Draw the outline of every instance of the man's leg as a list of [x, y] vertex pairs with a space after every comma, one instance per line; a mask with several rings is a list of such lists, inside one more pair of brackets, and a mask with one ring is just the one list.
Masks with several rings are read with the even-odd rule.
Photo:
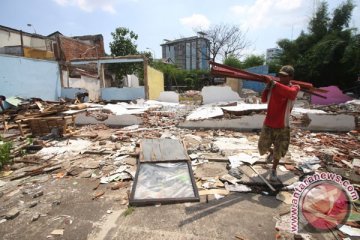
[[258, 148], [260, 155], [263, 155], [267, 153], [268, 152], [270, 152], [269, 157], [268, 155], [267, 160], [268, 162], [268, 158], [272, 155], [273, 151], [273, 150], [271, 147], [272, 143], [271, 138], [271, 131], [268, 127], [264, 126], [263, 127], [261, 131], [258, 143]]
[[273, 164], [270, 179], [275, 181], [277, 180], [277, 176], [276, 171], [278, 165], [281, 158], [284, 157], [288, 149], [290, 141], [290, 129], [288, 127], [281, 129], [277, 129], [275, 135], [274, 149], [273, 156]]
[[276, 170], [280, 160], [280, 158], [278, 158], [274, 157], [273, 160], [273, 164], [272, 169], [275, 170]]
[[267, 156], [266, 161], [267, 163], [271, 163], [274, 159], [273, 154], [274, 151], [273, 148], [270, 147], [268, 150], [269, 151], [269, 155]]
[[276, 173], [277, 167], [278, 165], [281, 158], [280, 158], [274, 154], [273, 157], [273, 164], [270, 175], [270, 181], [273, 181], [274, 182], [278, 180], [277, 175], [277, 171]]

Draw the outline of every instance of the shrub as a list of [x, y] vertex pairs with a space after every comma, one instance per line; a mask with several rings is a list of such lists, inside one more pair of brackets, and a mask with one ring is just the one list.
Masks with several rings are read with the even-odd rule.
[[0, 169], [7, 163], [11, 161], [10, 151], [12, 147], [12, 142], [8, 142], [0, 141]]

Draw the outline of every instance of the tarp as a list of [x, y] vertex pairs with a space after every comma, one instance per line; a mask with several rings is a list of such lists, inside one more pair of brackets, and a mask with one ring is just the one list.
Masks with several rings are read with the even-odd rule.
[[329, 87], [324, 87], [320, 88], [328, 91], [327, 93], [323, 93], [321, 94], [327, 97], [326, 99], [313, 95], [311, 97], [311, 103], [313, 104], [322, 105], [326, 105], [335, 104], [344, 103], [348, 101], [352, 100], [352, 98], [342, 93], [342, 91], [336, 86], [327, 86]]

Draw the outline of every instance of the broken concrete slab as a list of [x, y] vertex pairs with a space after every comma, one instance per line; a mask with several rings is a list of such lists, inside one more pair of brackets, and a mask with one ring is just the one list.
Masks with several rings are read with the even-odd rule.
[[307, 128], [308, 130], [323, 131], [349, 131], [355, 129], [356, 126], [355, 121], [355, 116], [346, 114], [325, 114], [307, 113], [307, 117], [309, 118], [311, 122]]
[[160, 95], [158, 99], [156, 100], [163, 102], [179, 103], [179, 94], [175, 92], [171, 91], [163, 91], [165, 92], [160, 92]]
[[265, 115], [261, 114], [254, 114], [256, 115], [247, 116], [243, 116], [239, 118], [233, 119], [215, 119], [209, 120], [209, 119], [198, 121], [186, 121], [179, 123], [179, 127], [194, 129], [198, 128], [211, 129], [225, 129], [244, 130], [246, 131], [260, 129], [262, 128], [265, 117]]
[[[189, 115], [184, 122], [179, 123], [179, 127], [194, 129], [200, 128], [211, 129], [229, 129], [249, 131], [250, 130], [258, 130], [262, 128], [265, 117], [264, 114], [245, 115], [234, 119], [210, 119], [208, 118], [218, 117], [224, 115], [218, 109], [217, 107], [203, 107], [198, 109]], [[297, 108], [292, 115], [297, 117], [305, 115], [310, 122], [309, 126], [301, 126], [301, 128], [316, 131], [350, 131], [356, 128], [355, 116], [348, 114], [328, 114], [320, 110], [316, 110]], [[255, 104], [247, 104], [250, 105], [258, 105], [252, 108], [245, 105], [242, 107], [241, 105], [233, 107], [221, 107], [226, 111], [231, 111], [235, 113], [240, 113], [246, 111], [251, 111], [250, 109], [256, 110], [256, 109], [260, 110], [265, 108], [263, 106]]]
[[202, 89], [201, 93], [203, 97], [203, 104], [206, 104], [219, 102], [234, 101], [239, 101], [240, 97], [238, 93], [232, 90], [231, 87], [227, 86], [207, 86]]
[[75, 155], [80, 153], [89, 147], [92, 143], [91, 141], [83, 140], [82, 139], [74, 140], [70, 139], [72, 140], [58, 142], [51, 147], [47, 147], [40, 150], [36, 155], [42, 157], [42, 159], [50, 158], [55, 156], [58, 155], [67, 153], [67, 154], [71, 155]]
[[226, 111], [231, 112], [240, 112], [257, 111], [263, 111], [267, 110], [267, 104], [252, 104], [242, 103], [238, 103], [236, 106], [222, 107], [221, 108]]
[[139, 114], [141, 114], [148, 110], [148, 107], [140, 106], [131, 104], [123, 103], [119, 103], [117, 104], [108, 104], [103, 107], [103, 109], [109, 110], [116, 115]]
[[291, 113], [292, 116], [296, 116], [298, 117], [304, 114], [309, 114], [307, 113], [314, 114], [326, 114], [326, 112], [322, 110], [314, 109], [310, 109], [298, 107], [297, 107], [293, 108], [293, 109]]
[[195, 110], [187, 116], [186, 120], [189, 121], [207, 119], [222, 116], [223, 116], [223, 112], [221, 108], [220, 107], [212, 106], [204, 106]]
[[108, 126], [112, 126], [116, 127], [121, 126], [126, 126], [142, 124], [142, 120], [138, 117], [133, 115], [123, 115], [119, 116], [115, 115], [108, 115], [107, 119], [103, 121], [100, 121], [95, 118], [91, 116], [89, 116], [85, 113], [80, 113], [76, 115], [75, 123], [78, 125], [99, 124], [104, 124]]

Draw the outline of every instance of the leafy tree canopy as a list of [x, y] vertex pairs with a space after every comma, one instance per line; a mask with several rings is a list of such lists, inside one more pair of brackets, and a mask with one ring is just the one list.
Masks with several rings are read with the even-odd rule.
[[316, 12], [309, 22], [308, 27], [308, 32], [303, 31], [298, 38], [294, 40], [284, 39], [278, 41], [278, 45], [283, 51], [279, 58], [280, 65], [290, 64], [295, 67], [295, 78], [301, 80], [310, 82], [319, 87], [322, 86], [336, 85], [342, 88], [348, 88], [352, 86], [360, 71], [360, 38], [354, 29], [348, 28], [352, 13], [355, 6], [351, 0], [347, 0], [341, 4], [330, 15], [327, 2], [321, 2]]
[[263, 65], [265, 61], [265, 57], [262, 55], [252, 55], [254, 54], [244, 57], [246, 58], [242, 61], [239, 60], [236, 56], [232, 55], [228, 56], [224, 61], [223, 63], [226, 65], [237, 68], [242, 69]]
[[[138, 35], [132, 31], [127, 28], [122, 27], [118, 27], [111, 34], [114, 40], [109, 44], [112, 56], [120, 56], [133, 55], [140, 54], [137, 49], [136, 40], [138, 39]], [[116, 73], [116, 85], [121, 87], [121, 80], [125, 75], [130, 74], [138, 73], [139, 77], [143, 77], [143, 67], [142, 63], [122, 63], [120, 64], [113, 64], [109, 65], [109, 69]]]

